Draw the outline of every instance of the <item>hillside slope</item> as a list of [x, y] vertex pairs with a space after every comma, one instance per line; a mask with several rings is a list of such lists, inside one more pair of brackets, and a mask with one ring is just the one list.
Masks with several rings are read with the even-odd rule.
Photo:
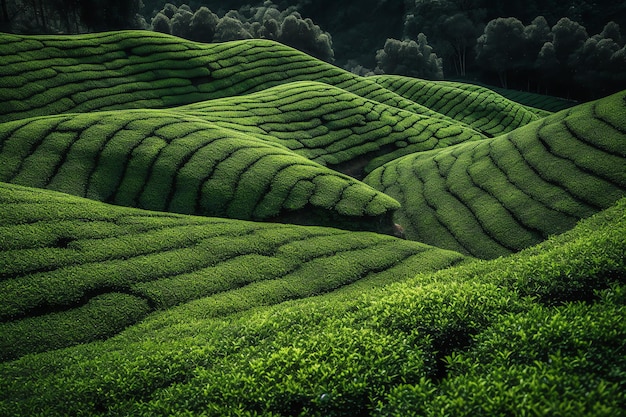
[[[58, 113], [133, 108], [164, 108], [217, 98], [239, 95], [258, 91], [288, 82], [301, 81], [317, 81], [332, 85], [368, 99], [426, 116], [450, 119], [444, 115], [386, 89], [371, 79], [360, 77], [276, 42], [258, 39], [212, 44], [202, 44], [155, 32], [145, 31], [124, 31], [76, 36], [38, 36], [0, 35], [0, 94], [5, 100], [0, 112], [0, 121]], [[494, 92], [483, 95], [483, 99], [500, 102], [503, 98]], [[520, 105], [517, 111], [529, 118], [536, 117]]]
[[494, 258], [539, 243], [550, 235], [567, 231], [578, 220], [610, 206], [626, 194], [626, 118], [626, 91], [606, 98], [574, 107], [495, 138], [407, 156], [393, 161], [372, 172], [364, 181], [398, 200], [402, 205], [394, 220], [404, 226], [408, 238], [484, 258]]
[[497, 94], [487, 88], [466, 84], [447, 82], [434, 83], [430, 81], [395, 75], [382, 75], [371, 77], [375, 82], [396, 93], [428, 108], [470, 126], [476, 130], [493, 137], [513, 130], [539, 119], [537, 115], [515, 102]]
[[554, 114], [520, 105], [480, 86], [388, 76], [360, 77], [270, 40], [202, 44], [144, 30], [77, 35], [19, 36], [0, 33], [0, 416], [135, 415], [236, 416], [468, 416], [484, 415], [617, 416], [626, 411], [626, 320], [626, 170], [626, 92]]
[[163, 108], [216, 98], [233, 96], [258, 91], [287, 82], [307, 80], [324, 82], [373, 100], [421, 114], [437, 117], [437, 113], [395, 94], [373, 82], [314, 58], [294, 49], [273, 41], [256, 39], [215, 44], [202, 44], [151, 31], [123, 31], [72, 36], [25, 36], [2, 34], [0, 38], [0, 96], [5, 97], [5, 104], [0, 110], [0, 121], [58, 113], [133, 108]]
[[72, 114], [26, 119], [0, 124], [0, 181], [55, 190], [116, 204], [155, 210], [243, 219], [266, 220], [281, 220], [284, 216], [309, 222], [327, 224], [340, 223], [349, 228], [361, 228], [391, 232], [390, 212], [400, 206], [393, 199], [352, 178], [324, 167], [292, 152], [280, 145], [227, 129], [197, 118], [159, 110], [132, 110], [125, 111]]
[[49, 416], [72, 414], [103, 415], [306, 415], [324, 416], [361, 415], [391, 416], [412, 413], [430, 416], [448, 414], [462, 416], [529, 413], [565, 416], [616, 416], [626, 409], [626, 396], [622, 390], [626, 368], [622, 347], [626, 335], [625, 308], [626, 199], [579, 225], [571, 231], [524, 252], [497, 260], [476, 262], [434, 273], [424, 273], [393, 286], [349, 289], [321, 296], [228, 315], [232, 310], [219, 312], [214, 297], [202, 298], [150, 317], [109, 340], [35, 355], [0, 364], [0, 414], [31, 415], [33, 410]]
[[108, 337], [137, 322], [152, 312], [198, 299], [212, 300], [214, 316], [330, 291], [362, 279], [392, 281], [409, 277], [417, 271], [433, 271], [462, 261], [464, 257], [460, 254], [384, 235], [327, 228], [248, 222], [220, 218], [198, 217], [152, 212], [114, 206], [55, 192], [0, 183], [0, 361], [29, 353], [49, 350]]
[[304, 81], [284, 84], [252, 94], [200, 102], [172, 109], [180, 112], [193, 115], [225, 127], [284, 145], [298, 154], [319, 163], [358, 178], [387, 162], [404, 155], [473, 140], [482, 140], [485, 136], [461, 123], [418, 114], [362, 97], [339, 88], [319, 82]]

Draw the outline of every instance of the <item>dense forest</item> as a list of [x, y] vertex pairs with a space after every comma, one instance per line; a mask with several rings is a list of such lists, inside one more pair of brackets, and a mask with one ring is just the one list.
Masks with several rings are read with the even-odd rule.
[[626, 25], [626, 4], [622, 2], [579, 0], [564, 1], [420, 0], [381, 0], [336, 2], [328, 0], [279, 0], [250, 4], [250, 0], [217, 1], [213, 0], [164, 1], [160, 0], [105, 1], [65, 0], [2, 0], [0, 31], [19, 33], [78, 33], [135, 28], [149, 29], [203, 42], [216, 42], [249, 38], [268, 38], [295, 47], [321, 59], [359, 74], [397, 74], [432, 79], [457, 79], [581, 100], [597, 98], [626, 88], [626, 37], [620, 32]]

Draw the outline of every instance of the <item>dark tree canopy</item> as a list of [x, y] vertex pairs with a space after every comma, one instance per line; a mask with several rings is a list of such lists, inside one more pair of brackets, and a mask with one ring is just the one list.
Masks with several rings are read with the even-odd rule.
[[525, 28], [520, 20], [512, 18], [498, 18], [489, 22], [485, 28], [484, 33], [478, 38], [476, 47], [477, 53], [477, 60], [483, 66], [496, 71], [498, 74], [503, 87], [507, 88], [507, 72], [519, 68], [522, 64], [523, 52], [525, 41]]
[[411, 40], [400, 41], [395, 39], [388, 39], [383, 48], [377, 52], [376, 59], [378, 64], [376, 70], [381, 73], [405, 75], [419, 78], [434, 79], [443, 79], [442, 63], [440, 58], [434, 53], [432, 47], [428, 43], [426, 36], [422, 33], [418, 34], [417, 41]]

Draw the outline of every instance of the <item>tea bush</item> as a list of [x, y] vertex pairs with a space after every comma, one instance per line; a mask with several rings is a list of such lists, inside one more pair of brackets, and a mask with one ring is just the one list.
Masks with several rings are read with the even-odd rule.
[[[477, 261], [435, 272], [425, 272], [390, 285], [370, 287], [366, 292], [358, 285], [317, 297], [222, 315], [215, 311], [215, 299], [204, 298], [149, 316], [141, 323], [104, 342], [30, 356], [0, 365], [1, 406], [19, 416], [35, 409], [50, 415], [79, 412], [114, 415], [140, 414], [255, 415], [439, 415], [443, 412], [458, 415], [514, 414], [519, 415], [619, 415], [626, 405], [623, 393], [624, 362], [620, 353], [626, 329], [622, 322], [624, 303], [624, 205], [623, 201], [578, 225], [571, 231], [517, 254], [490, 261]], [[594, 298], [557, 304], [542, 301], [514, 273], [543, 277], [541, 264], [531, 270], [524, 267], [540, 256], [554, 260], [554, 269], [571, 281], [587, 279], [590, 270], [571, 268], [581, 257], [590, 258], [594, 252], [601, 265], [616, 265], [620, 273], [599, 281], [589, 281]], [[586, 236], [593, 240], [588, 253], [571, 250], [584, 242]]]
[[[624, 92], [554, 114], [520, 105], [480, 86], [384, 76], [363, 78], [266, 39], [203, 45], [159, 33], [128, 31], [104, 33], [36, 36], [0, 35], [0, 326], [0, 416], [131, 415], [308, 415], [331, 416], [373, 415], [622, 415], [626, 409], [624, 343], [626, 200]], [[393, 233], [435, 245], [354, 229]]]
[[[358, 177], [385, 162], [407, 154], [431, 149], [436, 146], [449, 146], [466, 141], [484, 139], [483, 135], [471, 129], [437, 117], [417, 114], [361, 97], [336, 87], [317, 82], [304, 81], [284, 84], [242, 97], [232, 97], [201, 102], [177, 108], [176, 110], [268, 141], [282, 144], [296, 153], [326, 166], [341, 170], [345, 166], [348, 173]], [[362, 157], [368, 158], [362, 170], [351, 168], [351, 162]]]
[[[336, 212], [338, 219], [326, 225], [342, 227], [341, 217], [364, 217], [362, 226], [369, 230], [377, 230], [376, 222], [398, 207], [398, 202], [351, 178], [324, 167], [277, 144], [240, 133], [197, 118], [187, 118], [177, 112], [134, 110], [126, 111], [53, 116], [0, 124], [0, 160], [5, 164], [0, 179], [7, 182], [56, 190], [97, 200], [155, 210], [259, 220], [276, 219], [293, 207], [300, 209], [307, 205]], [[290, 191], [296, 184], [309, 181], [314, 185], [311, 195], [299, 195], [302, 201], [296, 201]], [[291, 201], [287, 208], [283, 204], [288, 197]]]
[[49, 114], [135, 108], [160, 108], [181, 105], [209, 99], [239, 95], [263, 90], [286, 82], [301, 81], [320, 81], [385, 104], [421, 114], [433, 115], [437, 113], [402, 97], [367, 79], [358, 76], [274, 41], [258, 39], [211, 44], [198, 43], [155, 32], [137, 31], [114, 32], [68, 36], [61, 35], [31, 36], [3, 34], [0, 38], [1, 73], [0, 94], [6, 100], [0, 112], [0, 122]]
[[517, 103], [502, 96], [489, 89], [477, 86], [467, 87], [467, 84], [444, 82], [435, 82], [396, 75], [379, 75], [371, 78], [381, 85], [407, 98], [428, 108], [468, 125], [486, 135], [495, 136], [506, 133], [539, 119], [537, 115], [521, 106]]
[[537, 244], [550, 235], [563, 232], [571, 228], [576, 221], [610, 206], [625, 195], [626, 181], [623, 169], [626, 143], [624, 118], [619, 116], [624, 110], [624, 92], [566, 110], [498, 137], [410, 155], [395, 160], [375, 170], [365, 178], [364, 182], [394, 197], [402, 204], [397, 221], [402, 221], [408, 238], [485, 258], [494, 258]]

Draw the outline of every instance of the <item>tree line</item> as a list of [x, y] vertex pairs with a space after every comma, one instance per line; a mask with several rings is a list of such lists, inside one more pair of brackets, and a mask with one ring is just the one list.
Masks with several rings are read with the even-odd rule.
[[477, 63], [484, 69], [497, 73], [503, 87], [509, 87], [509, 79], [513, 80], [518, 88], [526, 84], [528, 90], [534, 85], [538, 91], [559, 89], [571, 96], [570, 85], [582, 86], [589, 97], [606, 95], [611, 92], [610, 86], [626, 86], [626, 50], [619, 25], [612, 21], [606, 24], [600, 33], [590, 36], [582, 25], [566, 17], [561, 19], [550, 29], [544, 16], [538, 16], [527, 27], [515, 18], [501, 18], [490, 21], [477, 41]]
[[139, 13], [142, 7], [142, 0], [0, 0], [0, 31], [8, 32], [41, 34], [46, 33], [75, 33], [135, 28], [141, 27], [143, 23]]
[[583, 100], [597, 98], [626, 88], [626, 58], [625, 39], [620, 30], [626, 23], [626, 3], [598, 0], [594, 2], [581, 0], [557, 1], [509, 0], [505, 3], [482, 0], [415, 0], [406, 11], [402, 35], [403, 39], [416, 39], [422, 32], [432, 39], [433, 49], [442, 60], [444, 72], [447, 78], [472, 79], [509, 88], [532, 91]]

